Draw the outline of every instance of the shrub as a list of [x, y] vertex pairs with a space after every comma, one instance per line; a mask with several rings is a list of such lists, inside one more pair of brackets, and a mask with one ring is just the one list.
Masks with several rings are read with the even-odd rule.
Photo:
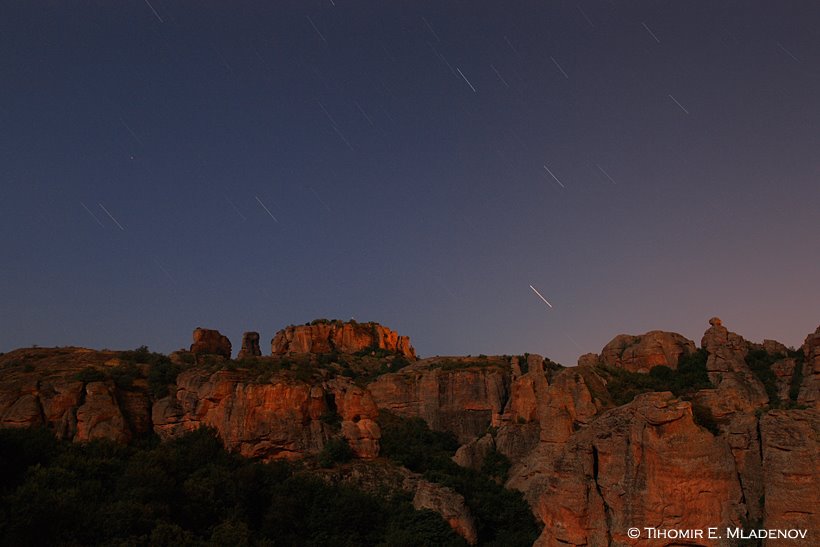
[[87, 366], [80, 371], [74, 375], [74, 379], [80, 381], [86, 384], [91, 382], [104, 381], [107, 377], [105, 373], [92, 366]]
[[200, 429], [168, 442], [146, 447], [126, 447], [105, 441], [82, 444], [59, 442], [45, 430], [0, 430], [0, 545], [341, 545], [409, 545], [466, 546], [437, 513], [415, 511], [407, 498], [383, 499], [343, 485], [333, 486], [294, 472], [294, 467], [286, 462], [260, 463], [226, 452], [213, 430]]
[[770, 405], [777, 405], [780, 401], [777, 391], [776, 376], [771, 367], [774, 363], [783, 357], [782, 355], [775, 355], [769, 354], [765, 349], [751, 349], [746, 356], [746, 362], [752, 372], [756, 375], [763, 385], [769, 398]]
[[305, 361], [301, 361], [297, 363], [295, 374], [296, 379], [304, 382], [308, 382], [311, 380], [313, 373], [312, 367], [311, 367], [309, 362]]
[[494, 480], [500, 484], [506, 482], [511, 463], [509, 459], [493, 448], [485, 457], [480, 472], [484, 475]]
[[319, 418], [321, 422], [335, 429], [339, 428], [341, 424], [341, 417], [335, 410], [331, 409], [323, 413]]
[[805, 356], [802, 350], [789, 350], [789, 357], [792, 357], [795, 361], [795, 368], [791, 380], [789, 395], [790, 402], [793, 404], [797, 401], [804, 376], [803, 365], [804, 367]]
[[175, 384], [177, 376], [180, 371], [180, 367], [172, 363], [167, 358], [151, 365], [148, 375], [148, 383], [149, 391], [155, 399], [163, 398], [169, 395], [169, 385]]
[[474, 470], [463, 468], [454, 463], [451, 458], [459, 444], [451, 433], [431, 431], [421, 418], [403, 418], [386, 411], [380, 411], [379, 420], [382, 430], [381, 453], [413, 471], [423, 474], [426, 479], [454, 489], [462, 494], [476, 522], [479, 544], [484, 545], [515, 546], [529, 546], [534, 542], [540, 532], [528, 505], [520, 492], [505, 489], [495, 481], [506, 474], [508, 462], [499, 454], [492, 454], [485, 459], [484, 465], [492, 478]]
[[327, 442], [318, 456], [318, 461], [321, 466], [327, 468], [331, 467], [337, 463], [346, 463], [352, 459], [353, 453], [349, 445], [345, 439], [340, 437], [334, 437]]
[[114, 382], [120, 389], [131, 389], [134, 380], [140, 376], [139, 370], [135, 364], [128, 362], [113, 367], [109, 373]]
[[678, 397], [692, 394], [699, 390], [713, 387], [708, 377], [706, 366], [708, 354], [704, 349], [699, 349], [694, 353], [679, 357], [678, 368], [674, 370], [666, 366], [657, 366], [652, 368], [648, 374], [632, 372], [613, 367], [598, 366], [608, 380], [607, 388], [615, 404], [622, 405], [629, 402], [641, 393], [650, 392], [670, 391]]

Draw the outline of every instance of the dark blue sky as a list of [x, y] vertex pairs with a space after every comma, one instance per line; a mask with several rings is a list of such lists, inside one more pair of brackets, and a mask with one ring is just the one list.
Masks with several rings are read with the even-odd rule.
[[[755, 341], [769, 336], [795, 346], [820, 323], [820, 104], [820, 8], [817, 2], [607, 2], [192, 2], [142, 1], [124, 3], [2, 1], [0, 29], [0, 352], [31, 344], [172, 350], [189, 344], [194, 326], [218, 328], [238, 346], [243, 330], [258, 330], [266, 343], [280, 327], [321, 317], [376, 320], [409, 336], [421, 355], [540, 352], [568, 365], [620, 332], [672, 329], [699, 341], [709, 316], [720, 315], [728, 327]], [[529, 289], [531, 283], [553, 304], [551, 309]]]

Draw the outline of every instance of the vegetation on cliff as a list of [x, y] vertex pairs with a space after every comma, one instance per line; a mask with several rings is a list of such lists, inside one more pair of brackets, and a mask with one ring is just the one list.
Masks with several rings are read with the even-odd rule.
[[[803, 378], [803, 371], [804, 355], [802, 351], [796, 350], [789, 350], [785, 353], [771, 353], [762, 348], [753, 348], [746, 354], [745, 361], [749, 368], [757, 377], [763, 385], [769, 398], [769, 408], [795, 408], [800, 406], [796, 403]], [[792, 375], [787, 399], [781, 398], [778, 391], [777, 376], [773, 366], [780, 361], [788, 358], [794, 360], [794, 371]]]
[[414, 510], [408, 499], [383, 499], [346, 486], [330, 486], [299, 471], [298, 467], [282, 462], [264, 464], [227, 453], [213, 430], [201, 429], [166, 443], [127, 446], [107, 441], [95, 441], [82, 445], [58, 442], [48, 430], [0, 429], [0, 545], [129, 545], [176, 546], [223, 545], [237, 546], [266, 545], [373, 545], [396, 546], [423, 545], [465, 545], [436, 512]]
[[704, 349], [699, 349], [693, 353], [681, 356], [676, 370], [665, 366], [657, 366], [651, 369], [648, 374], [633, 372], [620, 368], [609, 366], [599, 365], [598, 369], [607, 381], [607, 389], [613, 401], [617, 406], [629, 403], [637, 395], [648, 392], [657, 392], [670, 391], [677, 396], [685, 396], [690, 395], [701, 389], [705, 389], [713, 387], [708, 377], [706, 366], [708, 355]]
[[379, 420], [382, 430], [381, 453], [411, 470], [423, 474], [426, 479], [451, 488], [463, 495], [466, 503], [476, 521], [479, 545], [494, 546], [530, 546], [538, 536], [539, 530], [533, 515], [520, 492], [506, 489], [502, 486], [509, 468], [509, 461], [495, 451], [491, 452], [486, 459], [481, 472], [459, 466], [451, 458], [460, 445], [451, 433], [432, 431], [421, 418], [403, 418], [382, 409]]

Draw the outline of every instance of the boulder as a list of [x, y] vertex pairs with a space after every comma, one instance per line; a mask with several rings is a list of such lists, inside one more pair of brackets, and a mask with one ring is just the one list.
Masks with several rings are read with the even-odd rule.
[[232, 347], [229, 339], [216, 330], [197, 327], [193, 333], [193, 338], [194, 342], [190, 348], [191, 352], [198, 355], [205, 354], [218, 355], [230, 360]]
[[458, 449], [453, 457], [453, 461], [461, 466], [477, 470], [481, 469], [487, 456], [495, 450], [495, 443], [492, 435], [487, 434], [482, 437], [463, 445]]
[[461, 495], [450, 488], [438, 484], [432, 483], [422, 479], [418, 481], [412, 503], [416, 510], [427, 509], [440, 514], [455, 532], [462, 536], [470, 545], [476, 544], [478, 539], [475, 523]]

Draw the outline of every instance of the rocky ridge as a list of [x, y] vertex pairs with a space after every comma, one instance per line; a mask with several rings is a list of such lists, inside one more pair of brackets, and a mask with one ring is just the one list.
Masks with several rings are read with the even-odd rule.
[[318, 320], [306, 325], [290, 326], [277, 332], [271, 343], [273, 355], [280, 355], [298, 353], [311, 353], [318, 354], [335, 352], [353, 354], [361, 352], [386, 352], [395, 353], [411, 359], [415, 357], [415, 352], [411, 345], [408, 337], [399, 335], [388, 328], [375, 323], [365, 323]]
[[[284, 329], [273, 340], [274, 357], [255, 356], [253, 336], [243, 337], [243, 361], [228, 360], [222, 335], [199, 332], [190, 352], [178, 352], [171, 360], [78, 348], [22, 349], [0, 356], [0, 427], [46, 426], [59, 437], [79, 443], [102, 437], [124, 442], [152, 433], [168, 439], [205, 424], [216, 429], [228, 449], [263, 459], [303, 459], [319, 453], [332, 438], [345, 438], [357, 460], [330, 473], [330, 479], [355, 483], [381, 467], [379, 409], [409, 418], [420, 417], [433, 429], [453, 433], [461, 446], [453, 457], [459, 465], [480, 469], [490, 454], [502, 454], [511, 464], [505, 486], [521, 490], [544, 528], [537, 545], [644, 545], [626, 535], [627, 527], [705, 528], [712, 526], [779, 528], [794, 527], [820, 531], [818, 437], [820, 430], [820, 329], [808, 335], [802, 348], [795, 352], [771, 340], [757, 345], [728, 330], [717, 317], [712, 319], [699, 348], [679, 335], [654, 331], [641, 336], [621, 335], [605, 346], [600, 355], [583, 356], [578, 367], [562, 368], [537, 355], [406, 359], [414, 354], [408, 340], [384, 328], [366, 335], [357, 327], [322, 324]], [[622, 406], [615, 403], [613, 369], [639, 385], [655, 376], [650, 365], [675, 369], [683, 356], [701, 355], [708, 388], [647, 391]], [[428, 481], [401, 475], [402, 489], [411, 493], [417, 506], [434, 509], [471, 542], [470, 514], [457, 496]], [[731, 545], [730, 541], [703, 541], [702, 545]], [[166, 374], [167, 383], [157, 382], [158, 371]], [[394, 476], [394, 471], [377, 472], [378, 476]]]

